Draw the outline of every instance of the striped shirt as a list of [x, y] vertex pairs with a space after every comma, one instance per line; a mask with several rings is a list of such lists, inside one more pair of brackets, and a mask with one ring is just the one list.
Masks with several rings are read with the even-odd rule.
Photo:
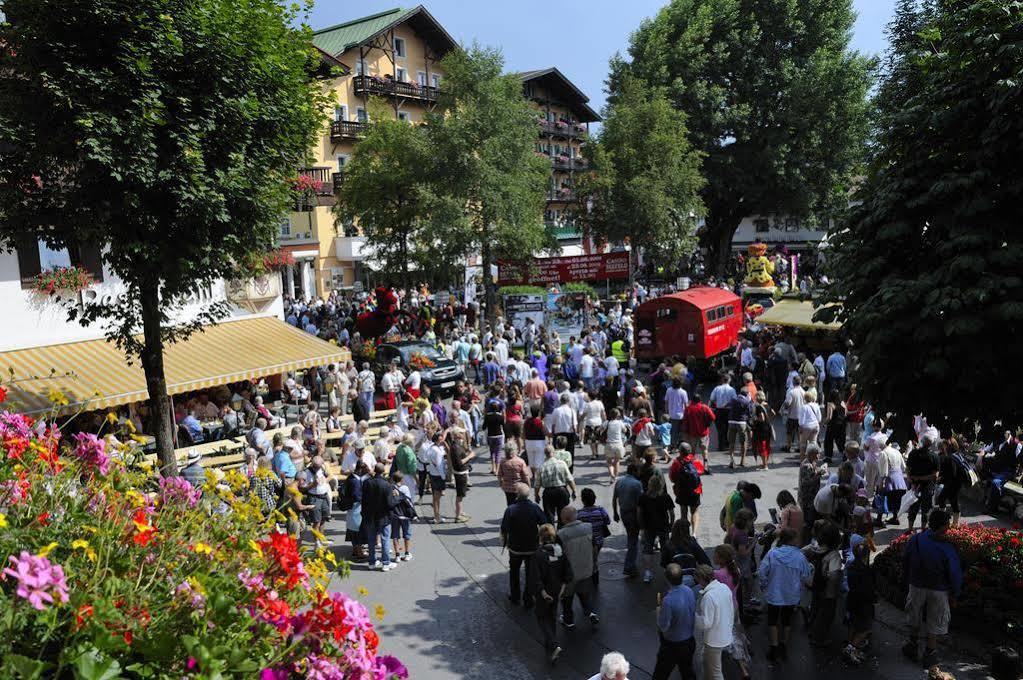
[[570, 471], [564, 461], [553, 457], [547, 459], [541, 466], [536, 479], [537, 489], [544, 488], [544, 489], [567, 486], [569, 483], [574, 481]]

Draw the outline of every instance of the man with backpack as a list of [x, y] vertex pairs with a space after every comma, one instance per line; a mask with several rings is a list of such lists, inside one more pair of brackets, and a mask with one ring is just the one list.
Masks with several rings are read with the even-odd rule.
[[689, 443], [680, 443], [677, 457], [671, 462], [668, 475], [673, 487], [676, 501], [680, 507], [680, 517], [684, 519], [689, 516], [693, 534], [697, 532], [699, 519], [698, 510], [701, 503], [702, 489], [701, 476], [703, 472], [703, 463], [698, 461]]

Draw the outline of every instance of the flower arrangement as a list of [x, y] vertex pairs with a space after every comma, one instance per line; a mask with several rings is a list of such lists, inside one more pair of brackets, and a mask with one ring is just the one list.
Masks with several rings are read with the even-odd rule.
[[51, 295], [60, 292], [77, 292], [85, 289], [92, 285], [93, 277], [87, 270], [76, 266], [56, 267], [43, 271], [36, 275], [34, 285], [35, 291]]
[[290, 266], [294, 266], [295, 260], [291, 252], [283, 249], [276, 249], [266, 253], [263, 257], [263, 265], [267, 270], [278, 271], [285, 269]]
[[353, 353], [358, 357], [367, 361], [373, 361], [376, 357], [376, 345], [371, 341], [367, 340], [358, 345], [353, 349]]
[[313, 178], [310, 174], [300, 174], [291, 180], [292, 188], [295, 193], [304, 196], [317, 193], [322, 187], [322, 182]]
[[423, 353], [419, 352], [413, 352], [409, 359], [409, 366], [416, 370], [432, 369], [436, 366], [435, 362]]
[[[964, 525], [946, 530], [946, 539], [954, 546], [963, 566], [964, 587], [957, 606], [958, 614], [953, 616], [953, 623], [968, 624], [983, 621], [992, 637], [999, 635], [1003, 624], [1023, 618], [1023, 535], [1017, 526], [1012, 529], [974, 525]], [[884, 596], [898, 606], [903, 606], [908, 587], [903, 570], [903, 559], [911, 534], [904, 534], [897, 537], [878, 555], [873, 564], [885, 588]]]
[[25, 415], [0, 411], [0, 602], [6, 634], [0, 645], [0, 677], [224, 677], [390, 680], [407, 677], [407, 671], [398, 660], [378, 653], [380, 643], [366, 605], [351, 596], [327, 590], [332, 572], [348, 573], [328, 549], [304, 550], [294, 536], [276, 531], [285, 518], [276, 512], [265, 518], [258, 497], [248, 494], [249, 482], [240, 472], [230, 471], [218, 483], [212, 473], [201, 490], [178, 478], [167, 478], [131, 460], [130, 447], [87, 433], [65, 440], [53, 425], [36, 432], [35, 422]]

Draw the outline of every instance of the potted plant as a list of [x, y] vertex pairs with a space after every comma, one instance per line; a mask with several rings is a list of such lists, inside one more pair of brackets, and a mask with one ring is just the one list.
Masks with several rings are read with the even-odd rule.
[[41, 272], [35, 276], [34, 288], [37, 292], [52, 295], [59, 293], [76, 293], [89, 287], [93, 281], [92, 275], [86, 269], [76, 266], [62, 267], [58, 266]]
[[295, 265], [295, 260], [290, 251], [280, 249], [276, 249], [266, 253], [263, 257], [263, 264], [266, 270], [279, 271]]

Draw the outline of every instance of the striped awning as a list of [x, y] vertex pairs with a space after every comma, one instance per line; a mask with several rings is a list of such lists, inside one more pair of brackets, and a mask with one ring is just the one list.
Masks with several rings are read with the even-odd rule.
[[816, 310], [812, 302], [806, 301], [784, 299], [779, 301], [772, 307], [756, 318], [757, 323], [764, 325], [775, 325], [805, 330], [834, 332], [841, 328], [841, 323], [831, 322], [814, 321], [813, 316]]
[[[164, 358], [168, 393], [173, 395], [350, 359], [348, 350], [322, 340], [273, 317], [260, 317], [226, 322], [206, 327], [186, 340], [165, 347]], [[6, 379], [13, 368], [14, 382], [5, 386], [8, 391], [8, 404], [29, 413], [48, 412], [54, 407], [52, 396], [62, 395], [69, 402], [62, 410], [96, 410], [149, 399], [143, 371], [137, 358], [129, 364], [124, 354], [106, 340], [100, 339], [0, 352], [0, 370]]]

